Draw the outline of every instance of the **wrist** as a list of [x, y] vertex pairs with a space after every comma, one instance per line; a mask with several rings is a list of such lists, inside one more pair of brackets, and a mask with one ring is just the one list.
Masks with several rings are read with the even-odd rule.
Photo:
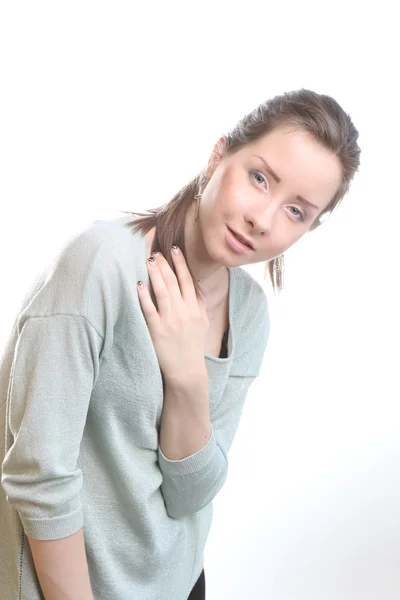
[[186, 367], [181, 369], [178, 373], [167, 375], [163, 375], [165, 386], [169, 389], [186, 391], [191, 390], [199, 391], [203, 388], [208, 389], [208, 372], [205, 364], [193, 368], [187, 369]]

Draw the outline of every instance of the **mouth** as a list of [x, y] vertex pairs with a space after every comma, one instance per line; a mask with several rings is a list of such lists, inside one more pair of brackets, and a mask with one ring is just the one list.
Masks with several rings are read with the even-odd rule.
[[253, 250], [254, 250], [254, 247], [248, 239], [235, 232], [235, 231], [228, 227], [228, 229], [231, 233], [240, 243], [249, 248]]

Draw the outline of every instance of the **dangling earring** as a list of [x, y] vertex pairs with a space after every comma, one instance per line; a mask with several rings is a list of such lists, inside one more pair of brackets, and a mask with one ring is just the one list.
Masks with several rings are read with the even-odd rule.
[[197, 221], [199, 217], [199, 213], [200, 205], [201, 200], [203, 191], [202, 190], [203, 184], [207, 183], [207, 180], [204, 180], [202, 184], [201, 184], [199, 188], [199, 192], [196, 194], [194, 198], [196, 202], [196, 207], [194, 220]]
[[195, 195], [196, 206], [194, 220], [197, 221], [199, 217], [199, 211], [200, 203], [202, 195], [203, 194], [199, 193]]

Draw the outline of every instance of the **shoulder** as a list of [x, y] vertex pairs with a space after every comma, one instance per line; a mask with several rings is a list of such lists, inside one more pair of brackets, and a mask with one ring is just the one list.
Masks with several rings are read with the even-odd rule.
[[132, 228], [127, 226], [133, 219], [133, 215], [128, 216], [93, 221], [88, 224], [66, 240], [57, 257], [58, 261], [73, 266], [78, 263], [85, 269], [95, 263], [99, 256], [105, 255], [109, 255], [111, 259], [119, 260], [123, 261], [130, 256], [135, 256], [135, 249], [139, 250], [141, 243], [141, 234], [138, 232], [134, 232]]
[[248, 327], [252, 321], [256, 328], [265, 328], [269, 323], [269, 308], [267, 296], [261, 284], [247, 271], [240, 267], [235, 267], [234, 272], [235, 283], [234, 290], [234, 297], [235, 311], [239, 321]]
[[122, 290], [127, 284], [126, 272], [135, 278], [137, 265], [140, 260], [143, 243], [141, 233], [135, 232], [125, 224], [133, 219], [133, 215], [113, 219], [92, 221], [68, 237], [61, 245], [36, 282], [34, 293], [28, 294], [29, 301], [22, 312], [22, 316], [47, 316], [58, 313], [79, 315], [90, 318], [90, 311], [93, 304], [102, 304], [122, 298]]
[[261, 284], [253, 278], [251, 274], [242, 268], [234, 268], [235, 285], [234, 290], [234, 307], [233, 311], [235, 339], [235, 349], [234, 353], [235, 363], [232, 369], [232, 374], [245, 374], [257, 377], [259, 373], [266, 347], [268, 342], [270, 329], [270, 317], [267, 296]]

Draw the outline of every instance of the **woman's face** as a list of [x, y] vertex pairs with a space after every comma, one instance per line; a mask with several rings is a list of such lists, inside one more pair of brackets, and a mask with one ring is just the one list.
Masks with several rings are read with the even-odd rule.
[[[218, 155], [218, 144], [214, 149], [207, 171], [208, 183], [203, 193], [199, 215], [199, 224], [206, 251], [213, 260], [226, 266], [237, 266], [269, 260], [283, 253], [308, 231], [315, 220], [330, 203], [341, 182], [341, 166], [338, 158], [320, 145], [306, 132], [286, 127], [281, 127], [230, 155], [226, 154]], [[235, 241], [232, 231], [246, 238], [253, 248], [244, 246]], [[221, 137], [220, 148], [224, 142]]]

